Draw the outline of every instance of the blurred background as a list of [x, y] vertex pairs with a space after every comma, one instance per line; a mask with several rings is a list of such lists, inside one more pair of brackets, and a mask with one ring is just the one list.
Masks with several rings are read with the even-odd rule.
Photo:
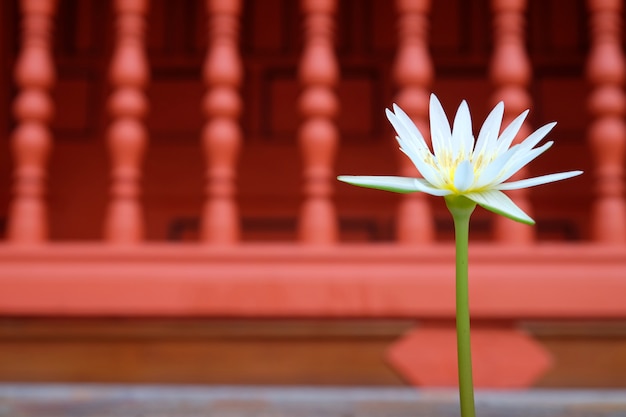
[[[513, 279], [512, 294], [521, 288], [519, 308], [492, 307], [492, 301], [478, 301], [480, 325], [531, 345], [528, 363], [539, 362], [517, 385], [540, 387], [626, 387], [626, 303], [618, 302], [626, 288], [626, 214], [623, 197], [624, 123], [623, 5], [621, 1], [523, 0], [302, 0], [9, 0], [0, 2], [0, 235], [0, 381], [173, 383], [394, 386], [448, 384], [422, 377], [410, 353], [388, 350], [406, 333], [427, 324], [453, 329], [448, 301], [427, 307], [397, 308], [394, 299], [416, 287], [404, 287], [379, 251], [398, 251], [401, 265], [414, 268], [418, 288], [428, 290], [428, 273], [447, 273], [452, 251], [453, 225], [441, 200], [371, 191], [336, 183], [335, 175], [411, 175], [414, 171], [398, 150], [383, 110], [398, 101], [427, 136], [427, 104], [430, 91], [437, 93], [451, 120], [461, 100], [468, 100], [476, 133], [495, 102], [505, 100], [507, 121], [530, 108], [523, 136], [550, 121], [559, 121], [549, 138], [556, 145], [527, 169], [526, 176], [583, 168], [585, 176], [511, 195], [538, 220], [534, 229], [514, 224], [477, 209], [470, 238], [480, 247], [480, 268]], [[210, 290], [221, 274], [257, 288], [258, 303], [229, 294], [221, 308], [203, 307], [199, 300], [169, 304], [166, 288], [193, 290], [198, 283], [180, 272], [192, 266], [209, 278], [206, 298], [223, 294]], [[329, 265], [357, 277], [368, 259], [383, 271], [366, 284], [390, 281], [390, 289], [350, 310], [337, 307], [351, 297], [349, 284], [334, 292], [315, 265]], [[297, 290], [300, 273], [321, 281], [320, 294]], [[573, 290], [560, 275], [571, 262], [579, 273]], [[272, 281], [272, 265], [293, 272], [293, 280]], [[152, 292], [151, 275], [165, 281], [163, 293]], [[485, 385], [506, 385], [501, 374]], [[311, 302], [311, 310], [305, 314], [297, 306]], [[549, 309], [548, 297], [564, 301]], [[535, 270], [531, 265], [535, 254], [542, 260]], [[269, 259], [262, 269], [255, 269], [259, 259]], [[507, 263], [512, 259], [519, 250], [523, 261]], [[133, 308], [148, 299], [149, 309]], [[437, 265], [421, 271], [420, 262]], [[535, 279], [526, 288], [523, 276]]]

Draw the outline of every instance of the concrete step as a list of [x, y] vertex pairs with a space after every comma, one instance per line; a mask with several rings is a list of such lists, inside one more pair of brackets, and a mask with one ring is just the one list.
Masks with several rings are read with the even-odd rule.
[[[450, 417], [459, 415], [456, 391], [451, 390], [437, 391], [406, 388], [358, 388], [270, 387], [194, 386], [100, 385], [82, 384], [68, 385], [50, 384], [0, 384], [0, 417], [10, 417], [218, 417]], [[626, 417], [626, 390], [531, 390], [515, 392], [477, 391], [477, 417]]]

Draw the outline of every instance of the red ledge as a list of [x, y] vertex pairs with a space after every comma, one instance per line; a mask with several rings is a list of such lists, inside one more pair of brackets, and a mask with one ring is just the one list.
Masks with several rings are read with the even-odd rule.
[[[142, 316], [285, 317], [378, 317], [451, 318], [454, 314], [454, 251], [451, 245], [408, 247], [393, 245], [339, 245], [332, 247], [312, 247], [301, 245], [242, 245], [223, 247], [180, 244], [146, 244], [133, 247], [116, 247], [99, 244], [52, 244], [35, 247], [23, 247], [5, 244], [0, 247], [0, 315]], [[542, 244], [530, 247], [513, 247], [473, 244], [470, 250], [470, 286], [473, 317], [488, 319], [560, 318], [567, 319], [626, 319], [626, 247], [583, 245]]]

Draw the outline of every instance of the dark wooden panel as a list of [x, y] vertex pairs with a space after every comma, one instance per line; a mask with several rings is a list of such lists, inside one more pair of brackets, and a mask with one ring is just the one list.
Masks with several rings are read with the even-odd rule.
[[536, 73], [565, 71], [581, 75], [585, 61], [590, 37], [588, 31], [589, 23], [584, 0], [553, 0], [549, 1], [533, 0], [529, 2], [528, 23], [528, 46]]
[[543, 343], [554, 358], [554, 368], [540, 380], [537, 385], [543, 387], [592, 387], [596, 388], [607, 387], [626, 387], [626, 323], [621, 322], [589, 323], [531, 323], [526, 327]]
[[[394, 386], [405, 384], [386, 363], [384, 358], [387, 347], [415, 324], [409, 320], [330, 320], [326, 321], [306, 320], [186, 320], [142, 319], [4, 319], [0, 321], [0, 381], [135, 382], [241, 384], [385, 385]], [[626, 323], [529, 323], [524, 325], [555, 357], [554, 367], [537, 384], [541, 387], [626, 387]]]
[[59, 1], [54, 25], [53, 40], [55, 58], [61, 61], [61, 68], [69, 65], [80, 66], [93, 60], [100, 61], [105, 55], [109, 46], [112, 23], [112, 13], [109, 2], [101, 1], [64, 0]]
[[94, 321], [68, 320], [3, 320], [0, 329], [0, 381], [175, 382], [184, 383], [251, 384], [398, 385], [402, 382], [384, 362], [384, 348], [408, 326], [406, 322], [290, 322], [286, 321], [264, 322], [211, 321], [207, 320], [174, 321], [98, 320]]
[[178, 77], [169, 79], [165, 77], [160, 77], [152, 82], [148, 88], [148, 96], [150, 104], [150, 109], [147, 119], [147, 124], [151, 133], [151, 139], [158, 140], [166, 140], [170, 142], [178, 142], [182, 140], [200, 142], [200, 134], [204, 121], [201, 110], [202, 100], [204, 92], [203, 84], [200, 79]]

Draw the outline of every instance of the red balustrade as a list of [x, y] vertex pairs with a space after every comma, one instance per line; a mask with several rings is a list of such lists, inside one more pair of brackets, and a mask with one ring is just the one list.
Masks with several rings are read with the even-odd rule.
[[238, 209], [234, 199], [235, 190], [236, 162], [241, 144], [241, 130], [238, 120], [242, 108], [241, 99], [238, 92], [242, 77], [242, 66], [237, 44], [241, 3], [237, 0], [206, 0], [206, 6], [209, 30], [208, 37], [209, 47], [203, 69], [206, 92], [202, 107], [206, 118], [206, 122], [202, 133], [202, 140], [207, 164], [205, 202], [202, 212], [201, 227], [201, 238], [203, 242], [225, 244], [235, 243], [239, 240], [240, 230]]
[[36, 243], [45, 241], [48, 235], [47, 212], [44, 197], [45, 193], [46, 167], [52, 140], [49, 126], [54, 108], [49, 92], [55, 80], [55, 73], [51, 55], [51, 44], [52, 22], [56, 7], [56, 1], [30, 0], [21, 0], [20, 4], [22, 24], [22, 37], [21, 48], [15, 68], [15, 81], [19, 88], [19, 92], [13, 104], [13, 109], [17, 124], [12, 136], [13, 153], [15, 162], [14, 175], [14, 193], [9, 212], [7, 237], [9, 241], [15, 243]]
[[143, 119], [146, 114], [148, 105], [144, 90], [148, 81], [149, 73], [144, 44], [145, 16], [148, 6], [148, 0], [114, 0], [115, 20], [115, 45], [110, 66], [110, 79], [113, 91], [109, 99], [109, 110], [112, 117], [108, 132], [108, 142], [111, 154], [111, 181], [110, 198], [105, 223], [105, 240], [112, 243], [135, 243], [143, 240], [144, 230], [144, 220], [139, 198], [140, 192], [141, 164], [147, 143], [147, 131]]
[[626, 96], [624, 92], [625, 70], [622, 37], [622, 2], [618, 0], [598, 1], [588, 0], [588, 6], [590, 13], [591, 47], [588, 58], [587, 75], [592, 87], [588, 103], [593, 119], [590, 125], [588, 134], [590, 147], [594, 157], [595, 167], [595, 182], [597, 193], [591, 215], [593, 237], [595, 241], [606, 243], [626, 243], [626, 203], [624, 199], [624, 155], [626, 143], [626, 129], [624, 118], [626, 111]]
[[[429, 137], [428, 109], [429, 105], [430, 86], [433, 80], [434, 72], [433, 66], [428, 49], [428, 36], [430, 0], [397, 0], [396, 5], [398, 16], [398, 44], [394, 70], [395, 79], [398, 89], [396, 100], [397, 104], [410, 116], [426, 139]], [[435, 235], [433, 216], [427, 196], [420, 193], [402, 195], [398, 210], [396, 228], [396, 235], [399, 243], [418, 244], [433, 242]], [[402, 154], [400, 158], [400, 176], [417, 176], [417, 171], [411, 161]]]
[[[495, 87], [493, 99], [493, 105], [502, 100], [505, 105], [505, 113], [502, 126], [506, 127], [511, 121], [525, 110], [530, 109], [532, 102], [528, 89], [531, 77], [531, 68], [524, 44], [525, 34], [525, 14], [527, 4], [526, 0], [492, 0], [494, 28], [494, 47], [491, 64], [490, 73], [491, 80]], [[494, 238], [499, 242], [515, 244], [531, 244], [535, 238], [535, 228], [513, 221], [502, 216], [497, 216], [494, 220]], [[523, 189], [506, 192], [519, 207], [532, 216], [532, 208], [530, 203], [528, 190]], [[526, 121], [522, 126], [513, 144], [518, 143], [532, 132]], [[524, 168], [515, 173], [512, 180], [528, 177], [528, 170]]]
[[299, 238], [302, 242], [319, 244], [334, 243], [338, 238], [338, 229], [336, 213], [331, 197], [334, 178], [333, 161], [335, 156], [339, 133], [335, 121], [338, 111], [338, 101], [334, 90], [339, 78], [339, 72], [333, 46], [334, 16], [336, 5], [336, 0], [302, 0], [302, 11], [304, 15], [304, 45], [299, 70], [299, 77], [302, 88], [299, 104], [302, 120], [298, 136], [304, 163], [304, 198], [299, 219]]
[[[101, 316], [140, 317], [147, 316], [194, 317], [376, 318], [397, 317], [420, 320], [421, 325], [389, 348], [388, 360], [410, 383], [428, 385], [454, 385], [454, 331], [453, 246], [435, 244], [433, 210], [427, 196], [416, 194], [402, 197], [397, 208], [397, 244], [371, 245], [338, 245], [338, 221], [332, 197], [335, 172], [333, 166], [339, 143], [339, 67], [334, 45], [337, 0], [302, 0], [303, 42], [299, 66], [301, 93], [297, 104], [302, 117], [297, 135], [303, 162], [303, 202], [299, 217], [299, 242], [318, 245], [275, 244], [241, 244], [240, 213], [235, 199], [238, 160], [244, 138], [240, 121], [242, 109], [243, 58], [238, 45], [244, 1], [206, 0], [207, 48], [202, 75], [205, 91], [201, 106], [204, 115], [200, 149], [206, 164], [204, 202], [201, 212], [200, 241], [214, 245], [142, 244], [128, 251], [128, 246], [66, 243], [51, 244], [35, 251], [16, 242], [45, 242], [47, 233], [44, 179], [51, 140], [50, 125], [53, 106], [49, 93], [54, 81], [50, 34], [56, 3], [51, 0], [21, 0], [22, 24], [20, 51], [14, 77], [19, 90], [14, 105], [16, 120], [14, 135], [15, 191], [10, 210], [7, 244], [0, 248], [0, 315]], [[616, 0], [588, 0], [591, 17], [591, 46], [586, 74], [593, 87], [588, 102], [593, 119], [589, 132], [589, 145], [595, 159], [596, 197], [591, 217], [594, 242], [613, 243], [612, 247], [589, 244], [534, 244], [534, 229], [496, 216], [495, 242], [471, 246], [471, 304], [476, 326], [477, 383], [482, 386], [523, 387], [531, 385], [551, 364], [545, 347], [517, 327], [520, 320], [626, 319], [623, 295], [626, 290], [626, 208], [623, 195], [625, 128], [624, 64], [621, 40], [622, 3]], [[105, 225], [106, 243], [140, 243], [144, 237], [144, 218], [140, 201], [142, 162], [148, 142], [146, 89], [150, 72], [144, 37], [149, 0], [114, 0], [115, 31], [110, 74], [112, 93], [109, 99], [110, 126], [106, 136], [111, 152], [111, 190]], [[428, 94], [436, 73], [429, 51], [428, 31], [432, 3], [428, 0], [397, 0], [397, 48], [393, 69], [397, 102], [428, 137]], [[494, 45], [490, 71], [494, 101], [504, 100], [507, 111], [505, 123], [532, 105], [529, 90], [531, 66], [524, 48], [526, 0], [492, 0]], [[532, 211], [527, 190], [510, 194], [525, 210]], [[402, 156], [399, 170], [402, 175], [416, 175], [414, 167]], [[519, 137], [530, 133], [526, 124]], [[500, 242], [526, 244], [510, 247]]]

